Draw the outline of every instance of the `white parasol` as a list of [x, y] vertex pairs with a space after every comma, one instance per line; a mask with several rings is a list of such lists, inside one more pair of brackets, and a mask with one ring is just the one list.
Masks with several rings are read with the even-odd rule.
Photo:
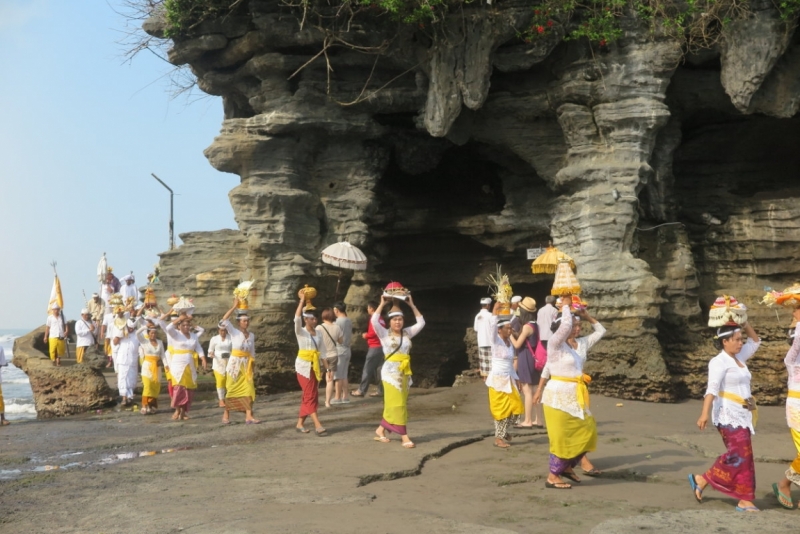
[[[328, 246], [321, 253], [322, 261], [341, 269], [346, 269], [364, 271], [367, 266], [367, 259], [364, 253], [359, 249], [346, 241], [341, 241]], [[338, 299], [338, 294], [341, 278], [341, 270], [337, 279], [336, 291], [334, 299]]]
[[322, 261], [337, 267], [353, 270], [366, 270], [367, 264], [367, 258], [361, 250], [346, 241], [340, 241], [329, 246], [322, 251]]

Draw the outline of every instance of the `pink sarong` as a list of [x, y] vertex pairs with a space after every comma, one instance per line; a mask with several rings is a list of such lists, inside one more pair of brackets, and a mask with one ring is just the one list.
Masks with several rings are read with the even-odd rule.
[[171, 405], [172, 408], [183, 408], [187, 412], [189, 411], [192, 401], [194, 390], [192, 390], [180, 385], [173, 385], [173, 393]]
[[755, 472], [750, 430], [746, 428], [734, 428], [726, 425], [717, 427], [721, 435], [727, 451], [719, 457], [707, 472], [703, 476], [713, 488], [733, 498], [748, 501], [755, 499]]

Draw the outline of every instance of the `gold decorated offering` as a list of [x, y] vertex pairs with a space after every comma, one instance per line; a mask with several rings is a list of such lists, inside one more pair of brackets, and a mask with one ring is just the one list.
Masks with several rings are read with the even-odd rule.
[[233, 294], [239, 300], [237, 307], [238, 309], [243, 310], [249, 309], [248, 297], [254, 282], [253, 280], [249, 281], [242, 282], [234, 289]]
[[385, 287], [382, 295], [405, 301], [411, 292], [406, 288], [399, 282], [391, 282]]
[[122, 296], [118, 293], [113, 293], [109, 299], [108, 305], [112, 306], [113, 307], [123, 306], [124, 305]]
[[305, 285], [305, 287], [300, 289], [297, 295], [302, 298], [303, 297], [305, 298], [306, 304], [303, 311], [309, 311], [317, 309], [313, 306], [312, 299], [317, 296], [317, 291], [315, 288]]
[[513, 295], [513, 290], [508, 275], [502, 273], [501, 266], [498, 265], [496, 275], [491, 275], [485, 279], [489, 282], [491, 289], [491, 295], [499, 304], [497, 312], [497, 316], [504, 316], [511, 315], [511, 299]]
[[145, 306], [157, 306], [157, 301], [156, 296], [154, 290], [150, 287], [145, 289], [144, 302]]
[[555, 296], [568, 295], [577, 295], [581, 293], [581, 287], [579, 282], [572, 269], [571, 259], [561, 258], [556, 270], [554, 283], [550, 294]]
[[167, 300], [167, 305], [171, 307], [175, 305], [179, 300], [178, 296], [174, 294], [172, 294]]
[[185, 313], [188, 315], [192, 315], [194, 311], [195, 307], [192, 299], [182, 296], [172, 305], [172, 309], [179, 314], [181, 313]]
[[761, 303], [771, 307], [780, 306], [791, 308], [796, 308], [800, 307], [800, 284], [795, 284], [786, 288], [782, 291], [769, 290], [765, 296], [761, 301]]
[[731, 324], [744, 325], [747, 321], [747, 308], [744, 303], [739, 302], [734, 296], [728, 295], [722, 295], [716, 299], [710, 308], [708, 326], [711, 327], [720, 327], [724, 325]]

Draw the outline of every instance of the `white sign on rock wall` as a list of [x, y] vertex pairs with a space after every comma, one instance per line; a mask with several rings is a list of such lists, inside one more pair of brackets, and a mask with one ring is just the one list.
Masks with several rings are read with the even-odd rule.
[[527, 259], [529, 260], [533, 260], [535, 259], [543, 253], [544, 253], [545, 249], [543, 247], [539, 247], [537, 248], [531, 248], [527, 249]]

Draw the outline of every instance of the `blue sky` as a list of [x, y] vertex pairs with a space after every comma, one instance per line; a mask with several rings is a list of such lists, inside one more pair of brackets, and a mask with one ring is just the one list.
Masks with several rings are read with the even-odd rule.
[[171, 99], [167, 74], [172, 67], [146, 51], [126, 65], [120, 40], [127, 21], [113, 10], [122, 8], [122, 0], [0, 0], [0, 165], [0, 329], [27, 328], [42, 325], [53, 278], [50, 262], [56, 260], [64, 292], [66, 316], [74, 319], [83, 305], [82, 289], [89, 294], [96, 289], [96, 266], [104, 251], [119, 277], [132, 270], [141, 282], [168, 245], [169, 193], [149, 175], [154, 172], [175, 190], [175, 233], [236, 227], [227, 193], [240, 182], [238, 176], [218, 172], [209, 165], [202, 152], [219, 132], [222, 120], [222, 100], [195, 92], [192, 97]]

